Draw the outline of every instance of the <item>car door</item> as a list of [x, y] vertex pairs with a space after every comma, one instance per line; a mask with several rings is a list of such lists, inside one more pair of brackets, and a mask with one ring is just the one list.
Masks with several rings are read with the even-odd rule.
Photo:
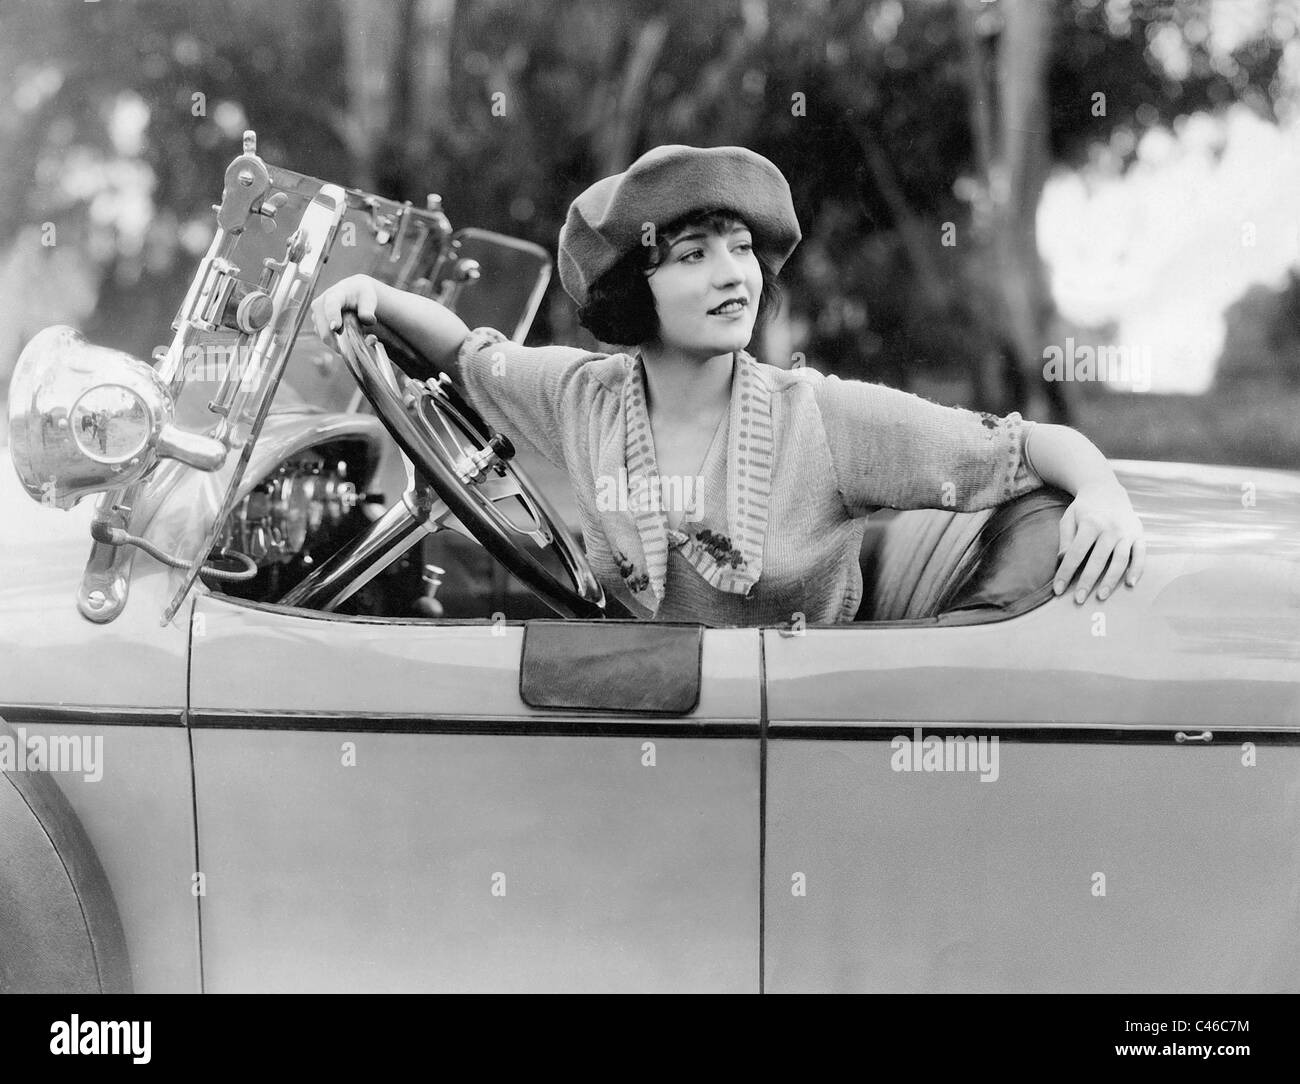
[[688, 716], [657, 718], [530, 709], [519, 696], [522, 625], [333, 617], [201, 595], [195, 599], [190, 718], [194, 747], [205, 989], [212, 990], [757, 990], [759, 983], [759, 638], [756, 630], [705, 630], [700, 702]]
[[766, 763], [765, 982], [767, 990], [970, 991], [1293, 990], [1300, 986], [1300, 696], [1293, 645], [1245, 642], [1177, 621], [1178, 565], [1154, 562], [1142, 584], [1098, 606], [1061, 598], [1012, 619], [961, 627], [889, 625], [766, 631], [764, 648], [768, 718]]

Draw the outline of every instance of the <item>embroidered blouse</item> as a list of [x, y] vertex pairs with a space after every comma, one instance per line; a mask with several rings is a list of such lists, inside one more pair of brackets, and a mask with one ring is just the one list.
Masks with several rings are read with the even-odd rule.
[[[594, 353], [563, 346], [523, 347], [488, 327], [471, 332], [460, 349], [461, 388], [492, 429], [528, 443], [568, 474], [576, 496], [587, 559], [604, 589], [639, 617], [720, 626], [786, 625], [799, 612], [809, 624], [852, 621], [863, 595], [859, 551], [868, 516], [877, 509], [930, 507], [972, 511], [995, 506], [1043, 485], [1023, 451], [1030, 423], [1014, 412], [1004, 417], [943, 406], [887, 386], [761, 364], [742, 351], [734, 354], [730, 405], [696, 479], [659, 479], [649, 418], [643, 364], [638, 355]], [[678, 530], [668, 527], [664, 507], [685, 509]]]

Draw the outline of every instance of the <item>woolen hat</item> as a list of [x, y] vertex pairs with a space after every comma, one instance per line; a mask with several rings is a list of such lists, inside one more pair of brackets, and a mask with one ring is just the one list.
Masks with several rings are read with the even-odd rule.
[[560, 279], [566, 291], [580, 306], [587, 302], [591, 285], [635, 247], [644, 244], [646, 224], [661, 228], [695, 211], [728, 210], [740, 215], [751, 228], [756, 249], [779, 269], [802, 238], [787, 181], [776, 166], [766, 158], [743, 147], [700, 148], [681, 145], [663, 145], [646, 152], [621, 173], [598, 180], [572, 202], [560, 233], [558, 255]]

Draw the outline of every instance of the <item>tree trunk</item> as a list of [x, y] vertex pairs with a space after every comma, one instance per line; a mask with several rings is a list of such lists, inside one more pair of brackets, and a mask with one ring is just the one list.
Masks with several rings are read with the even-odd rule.
[[[974, 22], [979, 0], [957, 0], [959, 25], [965, 50], [969, 105], [977, 168], [981, 183], [972, 208], [975, 243], [982, 245], [1001, 326], [993, 336], [1011, 346], [1017, 371], [1015, 381], [1026, 390], [1022, 408], [1028, 415], [1069, 424], [1072, 413], [1062, 385], [1045, 383], [1041, 375], [1046, 318], [1050, 308], [1049, 292], [1037, 245], [1035, 215], [1050, 164], [1045, 73], [1051, 38], [1052, 6], [1037, 0], [1003, 0], [1001, 8], [1004, 24], [996, 50], [992, 81], [987, 75], [985, 54]], [[1009, 380], [993, 376], [993, 367], [985, 367], [981, 380], [989, 401], [1002, 401]]]
[[888, 157], [882, 152], [879, 142], [862, 129], [855, 129], [867, 168], [878, 191], [888, 206], [903, 245], [915, 272], [921, 289], [920, 303], [937, 318], [943, 315], [948, 306], [949, 291], [930, 252], [936, 240], [931, 230], [911, 208], [899, 183]]
[[457, 7], [456, 0], [415, 0], [405, 52], [410, 74], [402, 116], [399, 121], [405, 155], [404, 188], [421, 196], [446, 189], [451, 173], [447, 160], [451, 114], [452, 47]]
[[603, 177], [623, 171], [630, 164], [632, 152], [644, 117], [644, 105], [651, 78], [669, 33], [669, 24], [665, 19], [655, 18], [644, 23], [638, 30], [627, 62], [612, 121], [601, 135]]
[[[977, 34], [973, 12], [967, 0], [957, 0], [957, 25], [962, 43], [967, 92], [967, 107], [975, 158], [976, 174], [979, 179], [971, 204], [970, 244], [973, 250], [972, 266], [996, 267], [997, 263], [992, 251], [993, 213], [990, 189], [996, 155], [993, 113], [992, 89], [987, 78], [988, 59]], [[1000, 414], [1021, 407], [1021, 402], [1010, 407], [1009, 368], [1016, 366], [1015, 351], [1008, 346], [1006, 331], [1009, 321], [1002, 309], [1001, 293], [996, 284], [997, 275], [968, 276], [962, 288], [966, 291], [966, 310], [977, 323], [986, 324], [976, 314], [997, 312], [997, 327], [985, 328], [988, 347], [980, 351], [975, 377], [975, 398], [989, 410]]]
[[378, 160], [394, 118], [395, 86], [401, 52], [401, 29], [406, 3], [396, 4], [386, 0], [342, 0], [344, 34], [343, 53], [348, 101], [346, 132], [352, 163], [351, 184], [373, 193], [379, 178]]
[[1002, 0], [1006, 23], [997, 52], [997, 77], [1001, 114], [1000, 183], [995, 191], [996, 230], [1002, 284], [1011, 337], [1015, 345], [1028, 396], [1026, 408], [1033, 415], [1068, 424], [1071, 413], [1058, 385], [1047, 384], [1041, 377], [1046, 312], [1050, 303], [1045, 275], [1037, 245], [1036, 214], [1050, 163], [1045, 72], [1051, 37], [1051, 7], [1036, 0]]

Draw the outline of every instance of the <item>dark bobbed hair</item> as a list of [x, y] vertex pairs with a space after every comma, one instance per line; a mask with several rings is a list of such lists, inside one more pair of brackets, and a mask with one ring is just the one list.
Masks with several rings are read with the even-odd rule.
[[[691, 212], [656, 232], [657, 242], [653, 245], [640, 245], [629, 252], [590, 286], [587, 302], [578, 309], [578, 322], [604, 344], [634, 346], [653, 340], [659, 333], [659, 322], [647, 272], [668, 257], [670, 247], [668, 240], [688, 227], [702, 226], [721, 233], [738, 222], [749, 228], [743, 216], [724, 209]], [[755, 332], [761, 329], [779, 305], [781, 294], [774, 263], [756, 244], [754, 250], [761, 270], [762, 284], [754, 328]]]

